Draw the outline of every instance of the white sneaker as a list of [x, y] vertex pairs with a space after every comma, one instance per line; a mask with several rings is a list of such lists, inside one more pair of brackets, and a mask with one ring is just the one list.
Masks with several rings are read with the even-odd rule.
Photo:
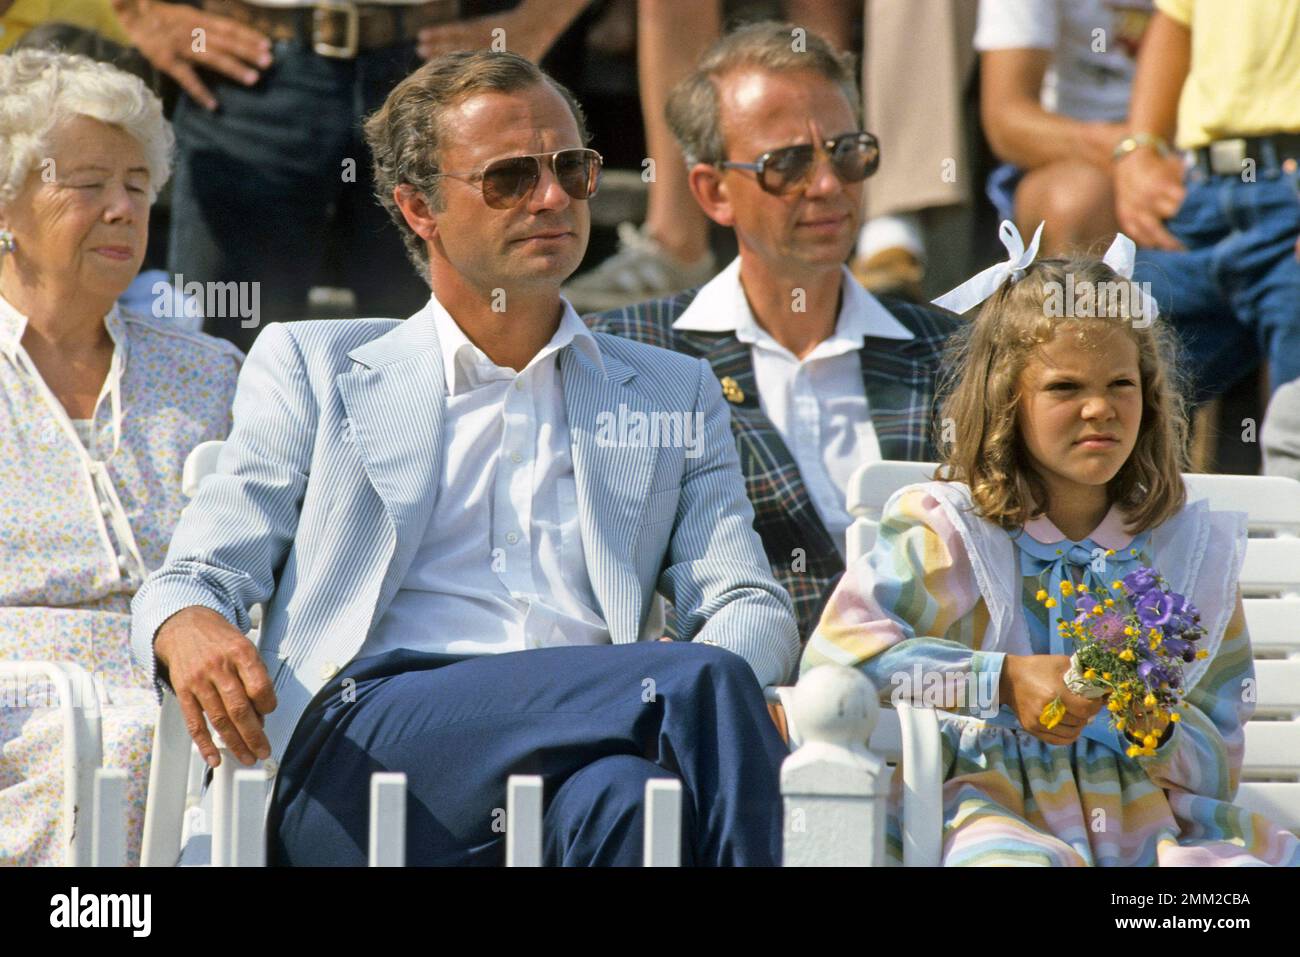
[[667, 253], [659, 243], [629, 221], [618, 225], [619, 248], [616, 253], [570, 282], [561, 291], [579, 313], [612, 309], [649, 299], [658, 298], [703, 284], [716, 274], [714, 255], [710, 251], [694, 263], [683, 263]]

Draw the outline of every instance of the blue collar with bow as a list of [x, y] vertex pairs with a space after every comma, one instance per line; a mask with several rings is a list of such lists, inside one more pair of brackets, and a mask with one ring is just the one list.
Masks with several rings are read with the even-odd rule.
[[[1057, 603], [1047, 610], [1046, 649], [1033, 642], [1033, 652], [1069, 656], [1077, 649], [1077, 642], [1060, 634], [1060, 623], [1068, 617], [1072, 621], [1073, 600], [1063, 598], [1060, 585], [1068, 579], [1073, 585], [1086, 584], [1093, 594], [1104, 594], [1112, 581], [1123, 577], [1140, 565], [1149, 543], [1149, 533], [1144, 531], [1132, 537], [1122, 532], [1118, 511], [1113, 509], [1093, 535], [1077, 542], [1069, 540], [1044, 516], [1010, 534], [1017, 549], [1021, 579], [1034, 578]], [[1116, 732], [1110, 728], [1110, 713], [1103, 708], [1081, 735], [1122, 753], [1124, 749]], [[1007, 708], [1003, 708], [993, 723], [1019, 729], [1019, 723]]]

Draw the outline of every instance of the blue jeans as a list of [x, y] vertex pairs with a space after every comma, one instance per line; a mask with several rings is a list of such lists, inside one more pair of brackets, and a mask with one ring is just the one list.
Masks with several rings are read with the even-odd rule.
[[500, 826], [509, 774], [538, 774], [544, 778], [543, 859], [547, 865], [637, 865], [641, 863], [645, 783], [650, 778], [677, 777], [682, 781], [682, 864], [705, 866], [777, 865], [780, 859], [783, 820], [778, 774], [787, 750], [768, 712], [761, 689], [748, 665], [733, 653], [705, 644], [652, 642], [627, 645], [558, 647], [467, 658], [400, 650], [352, 662], [321, 689], [300, 720], [280, 765], [268, 825], [270, 865], [363, 866], [367, 859], [369, 776], [375, 771], [401, 771], [407, 775], [407, 865], [502, 865], [505, 837]]
[[1300, 233], [1300, 173], [1261, 162], [1255, 182], [1243, 182], [1240, 176], [1211, 176], [1196, 168], [1187, 173], [1185, 202], [1166, 226], [1188, 249], [1184, 252], [1139, 250], [1134, 279], [1150, 283], [1162, 314], [1180, 334], [1197, 402], [1224, 392], [1257, 367], [1261, 358], [1268, 359], [1271, 390], [1300, 377], [1300, 266], [1294, 249]]
[[[185, 95], [179, 100], [173, 120], [178, 143], [169, 250], [169, 272], [202, 282], [260, 282], [260, 322], [305, 318], [308, 290], [321, 282], [326, 238], [332, 228], [342, 253], [341, 280], [356, 293], [358, 314], [404, 317], [420, 309], [430, 292], [408, 261], [397, 229], [373, 196], [370, 153], [361, 134], [361, 122], [418, 63], [413, 43], [364, 53], [353, 60], [325, 59], [297, 41], [279, 41], [273, 47], [274, 62], [251, 89], [209, 74], [205, 76], [221, 106], [212, 114]], [[204, 328], [247, 349], [259, 328], [243, 328], [240, 317], [209, 316]]]

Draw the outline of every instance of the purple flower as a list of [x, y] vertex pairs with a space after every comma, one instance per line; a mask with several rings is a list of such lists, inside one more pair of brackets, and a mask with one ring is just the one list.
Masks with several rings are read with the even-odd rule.
[[1109, 646], [1116, 647], [1124, 643], [1126, 623], [1123, 616], [1113, 611], [1097, 617], [1093, 623], [1093, 633], [1099, 641]]
[[1158, 586], [1157, 576], [1154, 570], [1146, 566], [1140, 566], [1139, 568], [1125, 576], [1122, 581], [1126, 589], [1131, 593], [1140, 595]]
[[1165, 625], [1170, 619], [1173, 610], [1174, 604], [1169, 594], [1154, 589], [1139, 597], [1135, 604], [1138, 616], [1144, 628], [1159, 628]]
[[1189, 663], [1195, 660], [1195, 649], [1192, 642], [1176, 637], [1169, 637], [1164, 640], [1163, 646], [1171, 656], [1179, 658]]
[[1085, 594], [1078, 597], [1075, 604], [1076, 610], [1080, 613], [1076, 616], [1077, 620], [1082, 620], [1084, 616], [1089, 615], [1094, 607], [1098, 604], [1097, 600], [1090, 595]]
[[1156, 662], [1149, 660], [1142, 660], [1137, 667], [1137, 673], [1139, 677], [1149, 689], [1156, 689], [1163, 681], [1167, 681], [1167, 673]]

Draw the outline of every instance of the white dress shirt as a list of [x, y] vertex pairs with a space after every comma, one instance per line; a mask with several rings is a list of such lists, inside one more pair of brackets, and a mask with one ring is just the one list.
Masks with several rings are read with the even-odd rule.
[[843, 556], [845, 552], [845, 532], [852, 520], [846, 508], [846, 489], [854, 469], [867, 462], [880, 460], [881, 454], [865, 391], [860, 354], [866, 336], [905, 340], [915, 336], [854, 278], [847, 268], [843, 268], [841, 303], [834, 332], [801, 360], [779, 343], [755, 319], [741, 285], [739, 257], [702, 288], [674, 325], [674, 329], [717, 333], [730, 332], [750, 347], [760, 407], [780, 434], [794, 458], [817, 513]]
[[435, 298], [432, 303], [447, 387], [440, 483], [431, 520], [400, 590], [365, 642], [359, 658], [398, 649], [459, 654], [498, 653], [550, 646], [609, 643], [610, 638], [589, 580], [579, 523], [568, 425], [557, 355], [565, 348], [579, 348], [603, 368], [597, 341], [567, 302], [556, 333], [521, 372], [495, 365], [466, 335]]

